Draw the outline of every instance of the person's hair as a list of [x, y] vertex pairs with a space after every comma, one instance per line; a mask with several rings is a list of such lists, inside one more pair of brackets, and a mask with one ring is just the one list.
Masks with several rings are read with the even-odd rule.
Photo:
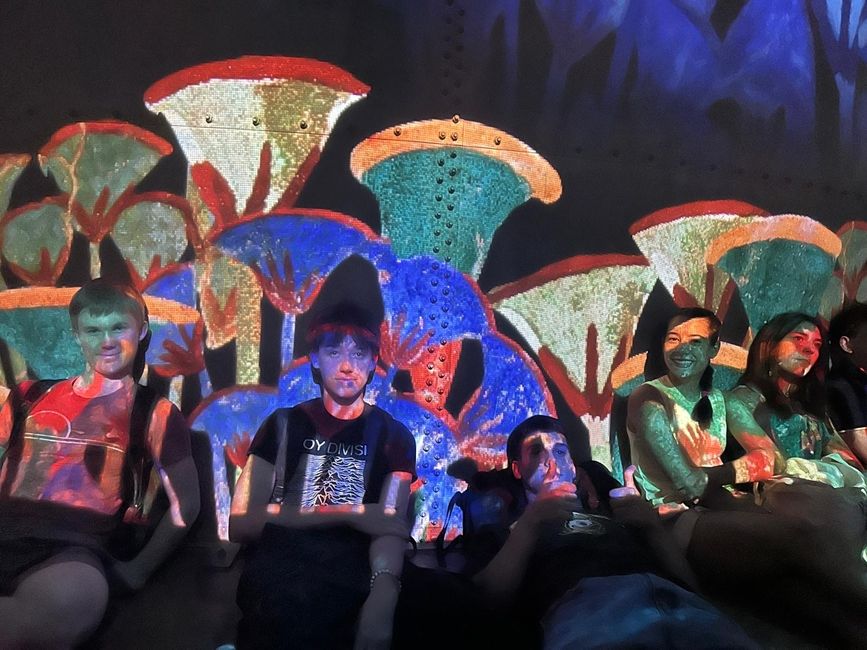
[[568, 436], [565, 429], [560, 421], [556, 418], [545, 415], [533, 415], [523, 421], [514, 428], [508, 437], [506, 447], [506, 454], [509, 463], [520, 460], [521, 448], [524, 439], [536, 432], [558, 433], [562, 435], [566, 438], [568, 444]]
[[819, 418], [825, 418], [825, 405], [823, 381], [828, 361], [827, 345], [820, 346], [819, 358], [807, 374], [796, 383], [792, 392], [787, 396], [783, 395], [774, 379], [775, 361], [773, 357], [773, 349], [802, 323], [806, 323], [817, 328], [824, 343], [824, 328], [818, 319], [807, 314], [796, 312], [786, 312], [773, 317], [758, 331], [749, 348], [746, 368], [738, 383], [744, 385], [751, 385], [758, 389], [773, 410], [782, 415], [787, 415], [793, 412], [793, 404], [797, 405], [803, 410]]
[[830, 358], [833, 366], [847, 366], [852, 363], [850, 354], [842, 350], [840, 346], [840, 338], [844, 336], [849, 337], [855, 337], [863, 327], [867, 327], [867, 304], [856, 302], [845, 307], [831, 319], [828, 332]]
[[[711, 345], [716, 345], [719, 341], [719, 334], [722, 324], [714, 312], [700, 307], [680, 308], [665, 324], [664, 329], [660, 328], [656, 340], [656, 344], [648, 352], [645, 367], [645, 378], [649, 380], [656, 379], [667, 374], [668, 370], [664, 360], [664, 344], [667, 334], [675, 327], [690, 320], [699, 319], [706, 319], [710, 324], [710, 334], [709, 341]], [[710, 362], [699, 380], [701, 397], [695, 406], [691, 415], [704, 429], [709, 425], [713, 416], [713, 410], [709, 395], [713, 385], [713, 378], [714, 370]]]
[[[85, 283], [72, 297], [68, 309], [72, 327], [77, 330], [79, 316], [85, 309], [97, 317], [114, 312], [124, 312], [133, 315], [143, 325], [149, 321], [147, 306], [141, 293], [134, 287], [128, 284], [106, 278], [95, 278]], [[144, 370], [146, 354], [152, 334], [149, 329], [144, 339], [139, 342], [132, 369], [132, 377], [138, 382]]]
[[143, 324], [148, 321], [148, 311], [144, 300], [140, 292], [131, 285], [105, 278], [95, 278], [85, 283], [74, 295], [70, 302], [68, 310], [73, 327], [77, 327], [79, 314], [85, 310], [89, 310], [92, 314], [101, 316], [113, 312], [124, 312], [132, 314]]
[[[370, 312], [356, 304], [343, 302], [323, 310], [313, 318], [307, 332], [306, 341], [311, 352], [316, 352], [323, 346], [339, 345], [342, 340], [347, 336], [351, 337], [357, 346], [361, 348], [369, 349], [374, 356], [378, 356], [380, 343], [380, 321]], [[319, 370], [311, 365], [314, 382], [321, 384], [321, 374]], [[368, 384], [373, 378], [373, 370], [368, 377]]]

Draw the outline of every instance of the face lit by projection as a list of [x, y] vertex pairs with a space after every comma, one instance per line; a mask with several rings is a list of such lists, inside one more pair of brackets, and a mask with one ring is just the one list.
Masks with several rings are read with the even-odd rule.
[[102, 314], [95, 314], [85, 308], [78, 316], [74, 334], [83, 354], [88, 371], [109, 379], [120, 379], [131, 374], [136, 354], [140, 341], [146, 336], [148, 329], [147, 323], [142, 324], [136, 316], [127, 312], [115, 311]]
[[691, 380], [698, 380], [719, 350], [719, 341], [711, 342], [715, 338], [710, 319], [704, 318], [693, 318], [670, 328], [666, 334], [663, 345], [664, 360], [670, 377], [677, 383], [681, 383]]
[[353, 337], [346, 335], [339, 342], [324, 344], [311, 354], [311, 364], [320, 371], [323, 396], [326, 406], [346, 407], [360, 404], [369, 375], [374, 370], [377, 358], [369, 346], [358, 343]]
[[576, 470], [570, 454], [567, 442], [564, 436], [557, 432], [536, 431], [524, 438], [521, 444], [519, 459], [512, 462], [512, 469], [514, 476], [522, 481], [526, 490], [532, 495], [537, 495], [544, 490], [550, 490], [560, 483], [574, 483], [576, 476]]
[[772, 348], [771, 357], [777, 374], [798, 377], [805, 377], [818, 360], [822, 344], [822, 335], [818, 328], [811, 322], [803, 321]]

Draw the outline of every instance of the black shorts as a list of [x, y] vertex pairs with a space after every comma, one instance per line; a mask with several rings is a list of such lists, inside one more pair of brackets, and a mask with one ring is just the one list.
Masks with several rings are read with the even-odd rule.
[[0, 540], [0, 596], [8, 596], [14, 593], [21, 581], [29, 574], [38, 568], [43, 568], [59, 562], [75, 561], [90, 565], [99, 570], [105, 575], [106, 571], [103, 563], [94, 551], [59, 540], [49, 540], [29, 538], [22, 538], [13, 540]]

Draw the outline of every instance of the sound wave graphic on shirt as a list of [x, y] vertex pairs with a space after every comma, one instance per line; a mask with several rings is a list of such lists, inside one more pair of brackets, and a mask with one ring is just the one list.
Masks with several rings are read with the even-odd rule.
[[321, 505], [352, 504], [361, 504], [364, 496], [364, 474], [365, 460], [331, 455], [308, 455], [304, 482], [301, 497], [301, 508], [307, 508]]

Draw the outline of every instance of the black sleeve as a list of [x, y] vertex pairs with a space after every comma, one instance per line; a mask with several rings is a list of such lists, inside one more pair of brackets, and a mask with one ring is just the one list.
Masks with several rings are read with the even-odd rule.
[[854, 402], [856, 401], [854, 393], [848, 385], [843, 382], [833, 380], [826, 383], [827, 399], [827, 411], [832, 423], [837, 431], [841, 431], [857, 427], [855, 421], [857, 417], [857, 406]]
[[256, 455], [271, 464], [275, 464], [278, 451], [279, 441], [279, 437], [277, 429], [278, 414], [280, 408], [270, 414], [262, 424], [256, 434], [248, 450], [248, 455]]
[[414, 438], [405, 425], [391, 417], [388, 429], [388, 436], [385, 447], [386, 465], [386, 473], [397, 472], [407, 472], [411, 474], [413, 482], [417, 477], [416, 468], [416, 446]]

